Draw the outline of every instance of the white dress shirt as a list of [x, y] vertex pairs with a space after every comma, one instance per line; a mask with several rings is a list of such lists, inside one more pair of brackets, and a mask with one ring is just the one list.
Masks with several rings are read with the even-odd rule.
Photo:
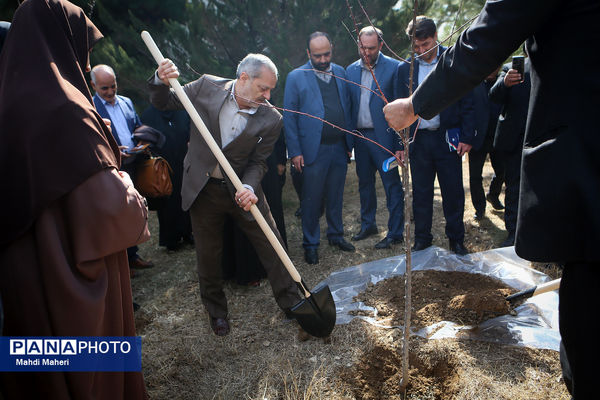
[[[420, 57], [416, 59], [419, 64], [418, 83], [420, 85], [435, 67], [438, 61], [439, 57], [439, 45], [436, 50], [437, 53], [435, 58], [429, 64]], [[428, 120], [420, 118], [419, 129], [423, 129], [434, 130], [439, 129], [440, 125], [440, 119], [439, 114]]]
[[134, 143], [132, 139], [132, 133], [129, 129], [128, 125], [122, 110], [119, 104], [120, 101], [118, 97], [115, 96], [115, 101], [114, 105], [106, 101], [101, 97], [99, 96], [108, 113], [113, 127], [113, 132], [117, 131], [116, 132], [120, 142], [122, 146], [127, 146], [127, 149], [130, 149], [134, 147]]

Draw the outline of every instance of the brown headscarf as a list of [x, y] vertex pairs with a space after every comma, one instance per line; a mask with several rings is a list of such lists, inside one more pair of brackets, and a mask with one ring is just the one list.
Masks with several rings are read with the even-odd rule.
[[84, 74], [88, 63], [89, 51], [102, 35], [80, 8], [64, 0], [27, 0], [17, 9], [0, 58], [0, 193], [0, 248], [27, 231], [43, 209], [103, 168], [118, 167], [120, 160], [117, 144], [94, 107]]

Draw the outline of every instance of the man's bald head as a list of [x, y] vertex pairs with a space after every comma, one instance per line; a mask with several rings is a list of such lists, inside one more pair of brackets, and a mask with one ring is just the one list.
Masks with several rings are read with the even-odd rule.
[[117, 91], [116, 75], [114, 71], [110, 66], [104, 64], [100, 64], [93, 67], [90, 74], [91, 76], [91, 84], [96, 93], [103, 99], [109, 103], [114, 104]]

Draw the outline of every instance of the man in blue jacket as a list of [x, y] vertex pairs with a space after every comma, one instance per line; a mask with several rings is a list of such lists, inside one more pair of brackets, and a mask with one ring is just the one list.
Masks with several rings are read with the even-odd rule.
[[[345, 82], [337, 77], [345, 78], [345, 71], [341, 66], [331, 63], [332, 53], [332, 46], [329, 36], [322, 32], [315, 32], [308, 36], [307, 47], [308, 62], [290, 73], [287, 77], [284, 96], [284, 109], [301, 112], [309, 115], [286, 111], [283, 117], [288, 154], [296, 170], [302, 173], [303, 186], [301, 203], [302, 213], [303, 244], [306, 262], [310, 264], [318, 263], [318, 248], [320, 241], [319, 219], [321, 214], [321, 204], [325, 205], [326, 217], [328, 226], [327, 235], [330, 245], [336, 246], [345, 251], [354, 251], [355, 247], [344, 239], [342, 216], [343, 194], [351, 141], [344, 132], [322, 121], [323, 120], [347, 130], [350, 120], [347, 87]], [[321, 120], [307, 116], [321, 117]]]
[[[368, 25], [359, 32], [359, 53], [361, 58], [348, 66], [346, 72], [348, 80], [358, 85], [349, 84], [351, 112], [351, 127], [366, 137], [375, 141], [393, 153], [400, 153], [399, 137], [390, 130], [383, 113], [384, 100], [380, 97], [382, 92], [386, 100], [392, 101], [398, 97], [398, 61], [384, 55], [381, 51], [383, 44], [383, 33], [378, 29]], [[361, 240], [378, 233], [376, 222], [377, 201], [375, 187], [375, 171], [379, 172], [385, 190], [389, 215], [387, 235], [374, 246], [378, 249], [390, 248], [392, 244], [403, 243], [404, 205], [404, 193], [397, 168], [384, 172], [381, 164], [392, 155], [376, 145], [366, 140], [354, 138], [354, 148], [361, 206], [361, 230], [351, 240]]]
[[133, 106], [132, 102], [128, 97], [117, 95], [117, 85], [115, 72], [109, 65], [99, 64], [92, 69], [90, 74], [91, 80], [91, 85], [95, 92], [93, 97], [94, 103], [99, 114], [103, 117], [111, 120], [111, 129], [114, 136], [121, 149], [121, 155], [126, 161], [129, 156], [125, 151], [134, 147], [133, 136], [134, 130], [142, 124]]
[[[434, 182], [437, 174], [442, 196], [442, 203], [446, 224], [445, 232], [449, 240], [450, 250], [459, 255], [467, 254], [467, 250], [464, 246], [464, 225], [463, 221], [465, 196], [463, 186], [461, 157], [470, 151], [474, 135], [474, 116], [472, 96], [469, 94], [439, 114], [428, 120], [420, 119], [416, 133], [412, 127], [411, 133], [414, 137], [414, 141], [410, 146], [410, 163], [413, 182], [413, 212], [415, 224], [415, 241], [414, 250], [421, 250], [431, 246], [433, 237], [431, 233], [433, 208]], [[425, 16], [418, 16], [414, 28], [411, 20], [405, 32], [410, 36], [415, 35], [414, 50], [417, 56], [414, 62], [413, 92], [435, 67], [440, 55], [447, 49], [437, 44], [437, 30], [434, 21]], [[410, 63], [401, 63], [399, 74], [401, 97], [408, 97]]]
[[[96, 109], [102, 118], [111, 120], [111, 131], [121, 150], [121, 169], [129, 174], [133, 180], [135, 172], [133, 162], [134, 158], [127, 151], [135, 146], [133, 139], [133, 133], [136, 128], [142, 125], [141, 121], [136, 112], [130, 99], [117, 94], [117, 84], [115, 72], [109, 65], [100, 64], [93, 67], [90, 73], [91, 81], [91, 85], [95, 92], [93, 99]], [[143, 260], [137, 253], [138, 247], [134, 246], [127, 249], [130, 268], [149, 268], [153, 266], [152, 262]]]

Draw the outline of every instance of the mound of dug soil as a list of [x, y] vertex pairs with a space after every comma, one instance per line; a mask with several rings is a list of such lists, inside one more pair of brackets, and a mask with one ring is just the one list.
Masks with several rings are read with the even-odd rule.
[[[513, 312], [510, 303], [504, 299], [514, 291], [502, 282], [484, 275], [461, 272], [454, 272], [428, 270], [412, 272], [412, 313], [411, 324], [413, 328], [418, 329], [443, 321], [449, 321], [462, 325], [476, 325], [488, 319]], [[378, 318], [388, 320], [393, 325], [403, 325], [405, 289], [404, 276], [396, 276], [373, 285], [369, 285], [365, 291], [355, 297], [355, 301], [361, 301], [377, 310]]]

